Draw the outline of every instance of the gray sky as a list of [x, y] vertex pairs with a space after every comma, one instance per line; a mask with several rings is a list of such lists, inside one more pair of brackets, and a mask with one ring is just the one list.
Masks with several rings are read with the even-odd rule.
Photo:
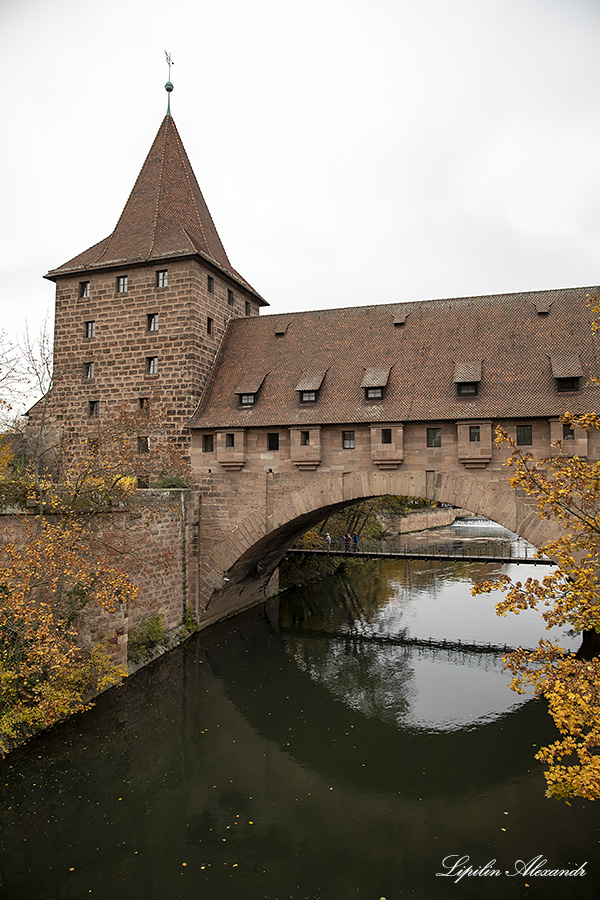
[[173, 53], [172, 113], [231, 262], [270, 303], [273, 312], [585, 285], [599, 283], [600, 227], [596, 211], [600, 194], [598, 80], [600, 5], [596, 0], [306, 0], [302, 4], [271, 0], [102, 0], [1, 0], [0, 29], [3, 36], [5, 130], [0, 152], [3, 187], [1, 325], [20, 333], [27, 319], [33, 331], [53, 303], [53, 286], [41, 276], [112, 232], [166, 110], [164, 49]]

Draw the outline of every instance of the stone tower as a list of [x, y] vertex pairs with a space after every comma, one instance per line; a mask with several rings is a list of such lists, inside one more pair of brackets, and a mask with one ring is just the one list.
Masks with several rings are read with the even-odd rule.
[[189, 444], [185, 426], [199, 402], [229, 319], [257, 315], [266, 301], [233, 269], [220, 239], [173, 120], [167, 112], [113, 234], [44, 276], [57, 284], [54, 348], [54, 373], [51, 401], [53, 417], [62, 428], [82, 432], [110, 415], [111, 405], [124, 402], [133, 411], [149, 403], [157, 404], [165, 432], [183, 447]]

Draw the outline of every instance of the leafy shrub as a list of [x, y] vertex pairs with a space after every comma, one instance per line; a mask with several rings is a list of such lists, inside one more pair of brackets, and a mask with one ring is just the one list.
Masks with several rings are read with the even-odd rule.
[[153, 614], [143, 618], [136, 629], [132, 629], [129, 633], [128, 644], [128, 659], [132, 662], [136, 664], [143, 661], [156, 646], [165, 644], [167, 639], [167, 632], [163, 616], [160, 614]]

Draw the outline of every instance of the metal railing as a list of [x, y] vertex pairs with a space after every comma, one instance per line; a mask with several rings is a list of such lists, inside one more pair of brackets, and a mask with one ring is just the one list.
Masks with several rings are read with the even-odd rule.
[[350, 557], [428, 559], [440, 559], [489, 562], [524, 563], [535, 565], [554, 565], [553, 561], [546, 556], [537, 556], [537, 551], [528, 544], [516, 545], [508, 541], [490, 540], [476, 542], [470, 541], [454, 541], [425, 544], [400, 544], [396, 541], [370, 541], [359, 538], [357, 542], [352, 538], [348, 541], [338, 537], [332, 537], [329, 543], [323, 535], [304, 536], [291, 547], [288, 552], [321, 555], [341, 555]]

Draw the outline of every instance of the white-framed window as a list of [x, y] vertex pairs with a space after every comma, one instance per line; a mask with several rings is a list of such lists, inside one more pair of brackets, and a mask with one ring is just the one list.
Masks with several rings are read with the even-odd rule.
[[148, 375], [158, 375], [158, 356], [146, 357], [146, 371]]
[[355, 431], [342, 431], [342, 445], [343, 449], [355, 449]]

